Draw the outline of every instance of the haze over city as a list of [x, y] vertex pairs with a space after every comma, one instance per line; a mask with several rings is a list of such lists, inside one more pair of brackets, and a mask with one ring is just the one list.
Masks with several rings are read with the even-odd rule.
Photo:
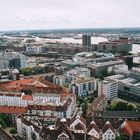
[[8, 30], [18, 30], [41, 29], [45, 29], [80, 28], [93, 28], [128, 27], [140, 27], [140, 21], [139, 16], [140, 10], [139, 8], [140, 2], [139, 0], [135, 0], [135, 2], [131, 0], [106, 0], [108, 1], [102, 0], [4, 0], [0, 0], [0, 13], [1, 11], [0, 18], [0, 29], [1, 31]]

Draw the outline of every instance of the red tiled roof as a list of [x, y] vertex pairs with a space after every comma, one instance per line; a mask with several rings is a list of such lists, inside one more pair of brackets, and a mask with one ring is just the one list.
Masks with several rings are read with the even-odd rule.
[[15, 94], [9, 93], [0, 93], [0, 96], [10, 96], [17, 97], [21, 97], [21, 94], [19, 93], [13, 93]]
[[133, 132], [139, 132], [140, 134], [140, 122], [134, 121], [128, 121], [124, 122], [123, 126], [124, 125], [122, 129], [121, 130], [121, 131], [124, 135], [131, 136], [133, 135]]
[[25, 107], [16, 107], [18, 106], [14, 107], [4, 106], [0, 106], [0, 113], [11, 114], [25, 114], [27, 112], [27, 108]]
[[5, 83], [1, 83], [0, 86], [1, 91], [9, 91], [18, 92], [22, 90], [31, 90], [33, 92], [44, 92], [51, 91], [59, 93], [62, 91], [62, 87], [61, 87], [50, 82], [46, 80], [41, 77], [32, 77], [34, 78], [30, 78], [19, 80], [13, 81]]
[[33, 101], [33, 96], [31, 95], [23, 95], [22, 100], [26, 100]]

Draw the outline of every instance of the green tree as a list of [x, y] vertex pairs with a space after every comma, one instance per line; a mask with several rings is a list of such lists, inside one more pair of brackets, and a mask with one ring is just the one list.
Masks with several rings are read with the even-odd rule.
[[102, 73], [102, 74], [104, 77], [108, 76], [108, 74], [107, 70], [103, 70]]
[[6, 124], [2, 118], [0, 118], [0, 124], [3, 129], [5, 129], [7, 125]]
[[14, 128], [12, 128], [9, 132], [12, 134], [16, 134], [17, 132], [18, 131]]
[[127, 107], [127, 110], [130, 111], [134, 110], [134, 107], [133, 106], [129, 104]]
[[102, 80], [104, 80], [104, 76], [101, 74], [100, 76], [99, 74], [99, 79]]
[[6, 125], [6, 126], [10, 126], [11, 125], [11, 121], [9, 115], [4, 114], [0, 114], [0, 118], [2, 118]]
[[109, 110], [122, 111], [132, 111], [136, 109], [131, 105], [127, 103], [123, 102], [118, 102], [118, 103], [114, 105], [113, 103], [113, 105], [109, 105], [107, 109]]
[[86, 99], [82, 105], [83, 118], [84, 117], [86, 117], [87, 110], [88, 108], [88, 103]]
[[89, 103], [92, 103], [94, 99], [94, 98], [93, 94], [91, 97], [90, 95], [87, 99]]
[[116, 136], [116, 139], [114, 140], [127, 140], [129, 139], [125, 136], [121, 134], [120, 136]]
[[82, 97], [78, 95], [77, 98], [78, 103], [79, 107], [81, 106], [84, 101]]
[[30, 75], [32, 72], [32, 68], [28, 67], [26, 68], [20, 69], [20, 73], [25, 75], [26, 76]]
[[32, 140], [37, 140], [36, 135], [37, 134], [33, 133], [31, 134]]

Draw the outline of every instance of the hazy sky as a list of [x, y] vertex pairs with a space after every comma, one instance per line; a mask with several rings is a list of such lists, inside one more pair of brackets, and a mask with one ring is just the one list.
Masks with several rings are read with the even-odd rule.
[[86, 28], [109, 27], [140, 27], [140, 0], [0, 0], [0, 30], [9, 30], [32, 29], [43, 29], [64, 28]]

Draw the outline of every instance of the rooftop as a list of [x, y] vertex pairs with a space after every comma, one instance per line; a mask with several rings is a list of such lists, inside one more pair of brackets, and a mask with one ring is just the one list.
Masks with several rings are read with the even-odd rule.
[[50, 82], [46, 80], [42, 77], [30, 77], [30, 78], [19, 80], [3, 83], [0, 84], [0, 87], [1, 91], [16, 92], [21, 92], [21, 91], [23, 92], [27, 90], [30, 90], [32, 92], [43, 92], [41, 93], [49, 91], [52, 92], [50, 91], [56, 92], [60, 92], [62, 91], [62, 87], [61, 87]]
[[124, 135], [131, 136], [132, 136], [134, 132], [140, 133], [140, 122], [136, 121], [128, 121], [128, 120], [124, 122], [121, 127], [121, 131]]
[[73, 82], [73, 83], [78, 84], [84, 83], [94, 81], [96, 80], [93, 78], [84, 78], [78, 77], [78, 79], [74, 81]]
[[0, 113], [11, 114], [25, 114], [27, 112], [27, 108], [25, 107], [20, 107], [14, 106], [16, 107], [12, 106], [8, 107], [10, 106], [0, 106]]
[[100, 63], [92, 64], [91, 67], [101, 67], [109, 65], [112, 65], [124, 63], [124, 61], [122, 60], [118, 60], [116, 61], [112, 61]]

